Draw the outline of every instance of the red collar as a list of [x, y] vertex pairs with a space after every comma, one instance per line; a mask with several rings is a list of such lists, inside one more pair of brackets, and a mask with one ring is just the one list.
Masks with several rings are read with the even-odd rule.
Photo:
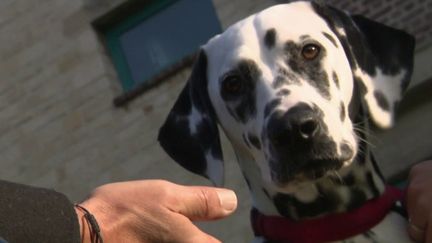
[[252, 209], [251, 216], [253, 230], [256, 236], [261, 236], [267, 239], [280, 242], [301, 243], [311, 243], [335, 241], [342, 240], [364, 232], [376, 225], [385, 217], [392, 207], [395, 202], [402, 199], [403, 195], [403, 191], [387, 185], [385, 192], [380, 197], [369, 200], [364, 205], [349, 212], [332, 214], [320, 218], [298, 221], [294, 221], [284, 217], [276, 216], [267, 216], [262, 214], [255, 209]]

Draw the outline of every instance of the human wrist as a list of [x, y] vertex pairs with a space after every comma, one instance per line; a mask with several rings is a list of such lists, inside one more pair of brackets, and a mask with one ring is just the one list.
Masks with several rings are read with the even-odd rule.
[[86, 242], [95, 243], [103, 243], [103, 239], [101, 229], [98, 222], [96, 218], [92, 212], [95, 211], [92, 207], [90, 212], [84, 205], [79, 204], [75, 204], [75, 211], [79, 211], [78, 216], [80, 225], [81, 241], [83, 243], [88, 243]]
[[78, 219], [80, 234], [81, 243], [91, 243], [90, 226], [85, 218], [85, 212], [78, 208], [79, 207], [74, 206], [75, 211]]

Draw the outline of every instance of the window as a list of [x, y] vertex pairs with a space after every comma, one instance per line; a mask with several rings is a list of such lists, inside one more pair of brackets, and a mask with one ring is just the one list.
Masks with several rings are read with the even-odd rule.
[[[129, 92], [139, 87], [152, 85], [153, 79], [167, 70], [172, 70], [173, 66], [178, 66], [178, 63], [197, 52], [200, 46], [206, 43], [209, 38], [221, 32], [221, 28], [211, 0], [158, 0], [154, 1], [134, 1], [147, 3], [140, 6], [140, 10], [136, 10], [136, 4], [128, 6], [134, 14], [126, 13], [127, 17], [123, 18], [108, 16], [101, 20], [98, 28], [102, 34], [122, 84], [124, 91]], [[107, 23], [106, 19], [110, 19], [111, 23]], [[124, 15], [124, 8], [120, 11]]]

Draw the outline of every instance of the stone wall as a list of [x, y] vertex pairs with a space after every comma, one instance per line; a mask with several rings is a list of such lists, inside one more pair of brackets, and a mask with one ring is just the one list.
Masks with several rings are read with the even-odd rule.
[[[35, 1], [17, 0], [0, 1], [0, 178], [11, 181], [52, 188], [67, 194], [74, 201], [82, 200], [94, 187], [108, 182], [140, 179], [161, 178], [184, 184], [209, 184], [205, 180], [186, 171], [170, 160], [156, 142], [157, 132], [189, 74], [189, 67], [144, 94], [124, 108], [114, 108], [111, 101], [122, 92], [115, 72], [102, 44], [91, 24], [94, 20], [121, 4], [123, 0], [84, 0], [80, 1], [58, 0]], [[227, 186], [236, 190], [242, 202], [238, 212], [231, 218], [222, 222], [202, 224], [205, 229], [226, 242], [248, 242], [251, 237], [248, 218], [249, 198], [236, 164], [232, 159], [229, 146], [225, 146], [227, 150]], [[269, 0], [215, 0], [214, 4], [223, 27], [271, 4]]]

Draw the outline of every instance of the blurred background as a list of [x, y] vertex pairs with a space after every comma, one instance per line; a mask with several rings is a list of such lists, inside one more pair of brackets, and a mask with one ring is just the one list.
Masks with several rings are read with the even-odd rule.
[[[96, 186], [109, 182], [140, 179], [160, 178], [187, 185], [211, 185], [207, 181], [182, 169], [162, 151], [156, 139], [158, 130], [188, 77], [195, 52], [210, 38], [238, 20], [272, 5], [290, 1], [252, 0], [68, 0], [29, 1], [25, 0], [1, 0], [0, 5], [0, 179], [55, 189], [66, 194], [73, 201], [79, 202]], [[389, 131], [378, 131], [372, 140], [384, 174], [391, 179], [403, 178], [410, 165], [432, 156], [432, 0], [361, 0], [357, 1], [329, 0], [329, 4], [407, 31], [416, 36], [417, 42], [414, 76], [406, 98], [401, 104], [395, 128]], [[199, 223], [202, 228], [225, 242], [248, 242], [253, 238], [249, 224], [250, 198], [228, 142], [223, 138], [226, 169], [226, 186], [236, 191], [240, 202], [238, 210], [232, 217], [217, 222]]]

